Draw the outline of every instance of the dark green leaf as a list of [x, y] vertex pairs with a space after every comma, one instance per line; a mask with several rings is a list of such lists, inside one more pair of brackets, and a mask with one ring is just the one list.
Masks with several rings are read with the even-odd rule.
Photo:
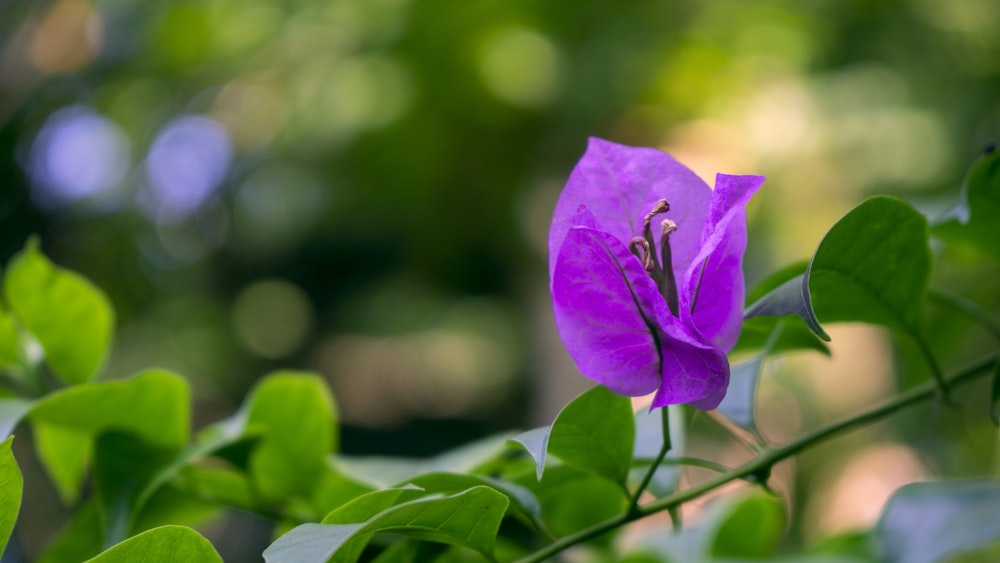
[[1000, 538], [1000, 480], [971, 480], [918, 483], [905, 486], [895, 492], [885, 507], [875, 530], [875, 539], [881, 551], [882, 560], [887, 562], [928, 563], [946, 560], [951, 556], [983, 546]]
[[350, 540], [363, 537], [365, 542], [374, 533], [387, 532], [437, 542], [465, 546], [476, 550], [492, 561], [495, 538], [508, 501], [505, 496], [487, 487], [476, 487], [458, 494], [441, 498], [423, 498], [389, 508], [364, 523], [334, 525], [316, 524], [301, 525], [281, 537], [264, 551], [264, 559], [271, 563], [293, 562], [298, 563], [325, 562], [346, 546], [355, 551], [363, 547], [363, 543]]
[[132, 537], [110, 548], [87, 562], [90, 563], [132, 563], [138, 561], [155, 561], [159, 563], [222, 563], [222, 559], [209, 541], [192, 529], [181, 526], [162, 526]]
[[53, 266], [37, 248], [37, 242], [33, 241], [11, 261], [5, 280], [5, 290], [8, 302], [23, 326], [34, 335], [44, 352], [46, 361], [56, 375], [70, 384], [83, 383], [93, 378], [102, 364], [110, 343], [114, 321], [113, 310], [104, 294], [78, 274]]
[[532, 491], [541, 504], [542, 517], [547, 529], [556, 537], [566, 536], [618, 515], [626, 508], [629, 498], [623, 488], [603, 478], [570, 466], [562, 465], [551, 465], [546, 471], [541, 482], [537, 481], [533, 471], [518, 477], [515, 482]]
[[1000, 426], [1000, 418], [997, 411], [1000, 400], [1000, 362], [994, 363], [993, 373], [991, 379], [990, 395], [991, 399], [989, 407], [989, 414], [991, 419], [995, 425]]
[[61, 529], [53, 542], [48, 545], [44, 553], [38, 558], [37, 563], [63, 563], [71, 561], [83, 561], [96, 555], [101, 551], [103, 542], [102, 525], [100, 518], [100, 513], [96, 499], [91, 498], [76, 509], [70, 521]]
[[635, 434], [635, 425], [630, 399], [612, 393], [602, 386], [597, 386], [577, 397], [562, 410], [551, 427], [526, 432], [513, 439], [525, 447], [536, 461], [538, 476], [543, 472], [546, 452], [558, 456], [563, 462], [607, 478], [624, 486], [630, 465]]
[[752, 318], [766, 316], [780, 317], [791, 315], [798, 316], [815, 335], [825, 341], [830, 341], [829, 337], [820, 324], [814, 311], [806, 275], [801, 274], [784, 282], [752, 304], [745, 312], [745, 318]]
[[0, 444], [0, 553], [4, 552], [18, 515], [21, 503], [23, 487], [23, 479], [17, 463], [11, 450], [13, 437], [10, 437]]
[[307, 498], [322, 476], [327, 456], [337, 446], [337, 429], [333, 399], [326, 385], [321, 378], [313, 374], [296, 372], [278, 372], [263, 379], [252, 392], [245, 405], [247, 432], [260, 432], [261, 439], [250, 456], [250, 472], [255, 486], [266, 499], [282, 499], [290, 494]]
[[885, 196], [876, 196], [865, 201], [838, 221], [821, 242], [806, 273], [816, 315], [824, 322], [866, 322], [899, 329], [915, 337], [921, 333], [921, 307], [928, 285], [931, 259], [928, 241], [928, 227], [926, 219], [909, 205], [898, 199]]
[[0, 308], [0, 368], [4, 368], [21, 365], [21, 356], [19, 335], [13, 318], [7, 312]]
[[1000, 224], [997, 220], [1000, 215], [1000, 152], [995, 149], [983, 155], [972, 167], [963, 185], [959, 201], [956, 205], [934, 221], [933, 231], [934, 235], [948, 242], [970, 245], [1000, 260]]

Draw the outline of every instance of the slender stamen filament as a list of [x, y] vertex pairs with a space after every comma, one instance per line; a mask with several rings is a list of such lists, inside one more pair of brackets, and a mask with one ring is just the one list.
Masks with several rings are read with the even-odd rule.
[[670, 219], [666, 219], [661, 222], [662, 233], [659, 240], [659, 254], [655, 252], [656, 244], [652, 230], [652, 220], [658, 215], [665, 213], [670, 210], [670, 205], [664, 198], [655, 203], [651, 211], [645, 216], [643, 221], [642, 236], [637, 236], [632, 239], [629, 244], [630, 251], [639, 258], [644, 268], [656, 283], [659, 291], [664, 297], [670, 310], [677, 317], [679, 313], [679, 303], [677, 287], [673, 271], [669, 235], [678, 229], [676, 223]]
[[648, 272], [653, 273], [656, 268], [655, 260], [649, 244], [645, 238], [637, 236], [630, 241], [629, 248], [632, 254], [639, 258], [643, 265], [644, 269]]
[[676, 231], [677, 227], [676, 223], [666, 218], [661, 224], [662, 228], [662, 235], [660, 241], [660, 259], [663, 266], [660, 279], [657, 280], [660, 292], [664, 297], [667, 303], [668, 307], [675, 316], [679, 316], [679, 301], [677, 287], [672, 265], [672, 260], [671, 247], [669, 241], [670, 234]]

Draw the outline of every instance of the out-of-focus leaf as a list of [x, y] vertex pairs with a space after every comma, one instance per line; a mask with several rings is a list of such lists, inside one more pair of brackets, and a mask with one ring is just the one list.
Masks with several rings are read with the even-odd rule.
[[1000, 222], [996, 221], [1000, 214], [1000, 152], [994, 147], [984, 154], [971, 168], [963, 185], [958, 203], [935, 220], [932, 231], [934, 235], [948, 242], [970, 245], [1000, 260]]
[[695, 561], [715, 562], [772, 559], [785, 527], [785, 512], [783, 504], [775, 496], [757, 491], [719, 499], [711, 505], [697, 525], [688, 527], [677, 533], [665, 534], [659, 531], [640, 538], [637, 543], [636, 553], [646, 553], [678, 562]]
[[[686, 436], [684, 406], [672, 405], [651, 412], [643, 410], [635, 414], [636, 436], [633, 452], [633, 466], [630, 472], [630, 480], [637, 486], [648, 470], [648, 464], [655, 460], [663, 443], [663, 425], [662, 416], [665, 412], [668, 416], [671, 445], [665, 460], [676, 459], [684, 454]], [[658, 497], [673, 493], [680, 476], [680, 466], [663, 462], [657, 469], [649, 483], [646, 490]]]
[[744, 320], [739, 339], [732, 352], [736, 353], [745, 352], [754, 352], [763, 348], [767, 342], [770, 334], [778, 327], [782, 327], [781, 335], [775, 343], [772, 350], [773, 354], [803, 350], [812, 350], [830, 357], [829, 347], [812, 332], [800, 319], [792, 315], [787, 315], [780, 317], [763, 316], [748, 318]]
[[181, 469], [177, 476], [178, 486], [188, 493], [216, 503], [246, 510], [252, 510], [255, 506], [255, 499], [253, 489], [247, 476], [242, 472], [229, 467], [208, 465], [190, 465]]
[[438, 472], [463, 473], [473, 473], [496, 462], [503, 454], [507, 442], [511, 439], [509, 433], [501, 433], [478, 440], [432, 457], [420, 459], [373, 456], [363, 457], [337, 456], [333, 461], [333, 465], [345, 475], [376, 487], [388, 487], [425, 473]]
[[35, 449], [40, 461], [53, 483], [64, 505], [70, 506], [79, 499], [85, 471], [91, 457], [93, 439], [91, 435], [66, 426], [36, 422], [33, 426]]
[[527, 472], [513, 481], [532, 491], [541, 504], [542, 517], [547, 529], [556, 537], [568, 535], [618, 515], [626, 508], [629, 499], [624, 489], [612, 482], [588, 472], [566, 465], [551, 465], [546, 471], [541, 481], [536, 480], [535, 475]]
[[23, 481], [21, 473], [11, 450], [13, 437], [10, 437], [0, 444], [0, 553], [4, 552], [19, 513], [23, 489]]
[[311, 373], [291, 372], [278, 372], [263, 379], [252, 392], [245, 405], [247, 431], [260, 432], [261, 438], [250, 458], [250, 471], [254, 484], [263, 497], [270, 499], [280, 499], [290, 495], [307, 497], [321, 477], [324, 470], [327, 456], [337, 446], [337, 433], [335, 409], [331, 394], [321, 378]]
[[991, 419], [995, 425], [1000, 426], [1000, 418], [997, 411], [1000, 400], [1000, 362], [996, 362], [994, 366], [991, 381], [990, 393], [991, 399], [989, 407], [989, 414]]
[[151, 369], [126, 380], [82, 385], [55, 392], [39, 400], [29, 415], [32, 421], [39, 421], [51, 425], [65, 426], [81, 433], [93, 434], [112, 429], [133, 433], [150, 443], [169, 448], [181, 448], [187, 442], [189, 433], [189, 387], [182, 376], [163, 370]]
[[14, 429], [21, 419], [25, 417], [34, 405], [34, 401], [15, 397], [5, 397], [0, 399], [0, 439], [5, 439], [10, 436]]
[[0, 369], [18, 365], [21, 363], [20, 344], [17, 329], [13, 319], [1, 306], [0, 308]]
[[303, 524], [282, 536], [264, 551], [265, 562], [274, 563], [292, 562], [297, 563], [324, 562], [336, 555], [335, 561], [355, 561], [371, 535], [384, 531], [425, 540], [470, 547], [492, 561], [496, 534], [507, 507], [507, 497], [487, 487], [477, 487], [461, 493], [441, 498], [423, 498], [389, 508], [366, 522], [351, 524], [328, 525], [324, 524]]
[[66, 382], [72, 384], [83, 383], [93, 378], [102, 364], [111, 340], [114, 322], [113, 310], [104, 294], [79, 275], [55, 266], [39, 251], [37, 241], [31, 240], [25, 249], [12, 259], [5, 277], [5, 292], [10, 306], [24, 327], [34, 335], [44, 352], [46, 361], [54, 373]]
[[181, 526], [162, 526], [142, 533], [117, 544], [88, 561], [88, 563], [132, 563], [138, 561], [155, 561], [159, 563], [222, 563], [222, 559], [209, 541], [190, 528]]
[[72, 516], [71, 520], [61, 529], [53, 542], [48, 545], [45, 551], [38, 559], [37, 563], [62, 563], [70, 561], [84, 561], [98, 554], [101, 550], [103, 542], [102, 526], [97, 500], [92, 498], [79, 507]]
[[104, 527], [105, 545], [116, 544], [129, 536], [138, 511], [138, 497], [159, 469], [168, 464], [175, 453], [173, 449], [158, 447], [140, 439], [137, 435], [118, 431], [108, 431], [97, 436], [94, 447], [93, 481], [101, 512], [101, 521]]
[[536, 461], [538, 476], [544, 469], [546, 452], [556, 455], [565, 463], [602, 476], [624, 486], [630, 465], [635, 435], [635, 424], [629, 398], [616, 395], [602, 386], [597, 386], [582, 394], [572, 401], [561, 411], [552, 425], [546, 429], [538, 429], [516, 436], [513, 440], [525, 447]]
[[971, 480], [917, 483], [902, 487], [894, 493], [885, 507], [874, 532], [875, 540], [880, 550], [880, 559], [889, 563], [931, 563], [945, 560], [952, 556], [975, 549], [1000, 539], [1000, 480]]
[[83, 384], [52, 393], [36, 402], [29, 415], [34, 424], [37, 451], [40, 459], [56, 486], [64, 502], [72, 504], [78, 497], [86, 465], [89, 459], [94, 437], [102, 432], [113, 430], [131, 433], [154, 446], [167, 449], [179, 449], [187, 442], [189, 429], [189, 391], [187, 383], [181, 376], [161, 370], [149, 370], [130, 379], [112, 382]]
[[716, 410], [730, 421], [739, 426], [751, 430], [756, 428], [754, 410], [757, 385], [767, 352], [737, 365], [732, 368], [730, 382], [726, 395]]
[[899, 329], [915, 337], [921, 333], [921, 307], [928, 286], [931, 261], [927, 220], [909, 205], [895, 197], [877, 196], [863, 202], [838, 221], [824, 237], [814, 255], [806, 275], [816, 316], [824, 322], [865, 322]]

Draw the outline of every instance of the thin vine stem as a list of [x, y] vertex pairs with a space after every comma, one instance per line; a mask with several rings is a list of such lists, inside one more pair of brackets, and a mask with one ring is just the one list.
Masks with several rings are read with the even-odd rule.
[[671, 442], [669, 418], [668, 409], [665, 407], [660, 409], [661, 416], [662, 440], [662, 444], [657, 456], [650, 466], [636, 490], [631, 498], [627, 512], [634, 512], [638, 507], [639, 500], [643, 492], [646, 488], [671, 447]]
[[[817, 429], [785, 445], [762, 451], [756, 458], [717, 477], [621, 514], [611, 519], [562, 538], [520, 559], [517, 563], [538, 563], [547, 560], [566, 549], [636, 520], [676, 507], [736, 480], [767, 473], [776, 464], [835, 436], [874, 422], [915, 404], [940, 396], [940, 381], [932, 380], [902, 392], [892, 399], [867, 411]], [[953, 386], [963, 384], [987, 372], [996, 365], [998, 358], [994, 356], [941, 381]]]

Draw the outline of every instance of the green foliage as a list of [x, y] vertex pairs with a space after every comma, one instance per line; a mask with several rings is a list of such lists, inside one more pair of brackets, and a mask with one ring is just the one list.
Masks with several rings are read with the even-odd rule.
[[[4, 281], [4, 288], [7, 301], [20, 323], [37, 341], [44, 353], [45, 360], [55, 374], [67, 383], [76, 384], [88, 381], [95, 376], [102, 364], [110, 343], [114, 322], [113, 311], [106, 297], [86, 280], [74, 273], [56, 267], [48, 261], [38, 248], [37, 241], [33, 240], [9, 265]], [[9, 347], [10, 335], [9, 318], [0, 323], [0, 343], [0, 350]], [[0, 357], [9, 356], [9, 351]], [[34, 359], [24, 358], [30, 363]]]
[[[496, 534], [508, 502], [506, 497], [487, 487], [475, 487], [458, 494], [444, 497], [419, 499], [388, 508], [365, 521], [352, 524], [329, 525], [325, 524], [304, 524], [281, 537], [264, 552], [265, 561], [270, 563], [293, 562], [324, 562], [335, 556], [334, 561], [355, 561], [372, 535], [381, 532], [390, 532], [436, 542], [466, 546], [476, 550], [492, 561]], [[380, 502], [385, 496], [376, 494]]]
[[163, 526], [139, 534], [112, 547], [89, 560], [88, 563], [130, 563], [136, 561], [154, 561], [166, 563], [222, 563], [221, 558], [208, 540], [190, 528], [179, 526]]
[[13, 436], [0, 443], [0, 553], [3, 553], [15, 524], [21, 505], [23, 485], [22, 475], [11, 450]]
[[573, 400], [560, 413], [550, 427], [533, 430], [512, 439], [525, 447], [536, 461], [538, 476], [542, 476], [547, 452], [557, 456], [565, 463], [595, 473], [624, 486], [630, 464], [635, 434], [635, 428], [630, 402], [627, 398], [615, 395], [602, 386], [597, 386]]
[[936, 220], [933, 226], [933, 234], [949, 242], [973, 247], [1000, 261], [1000, 222], [996, 221], [1000, 213], [1000, 152], [993, 148], [981, 157], [973, 166], [963, 184], [959, 202], [951, 209]]

